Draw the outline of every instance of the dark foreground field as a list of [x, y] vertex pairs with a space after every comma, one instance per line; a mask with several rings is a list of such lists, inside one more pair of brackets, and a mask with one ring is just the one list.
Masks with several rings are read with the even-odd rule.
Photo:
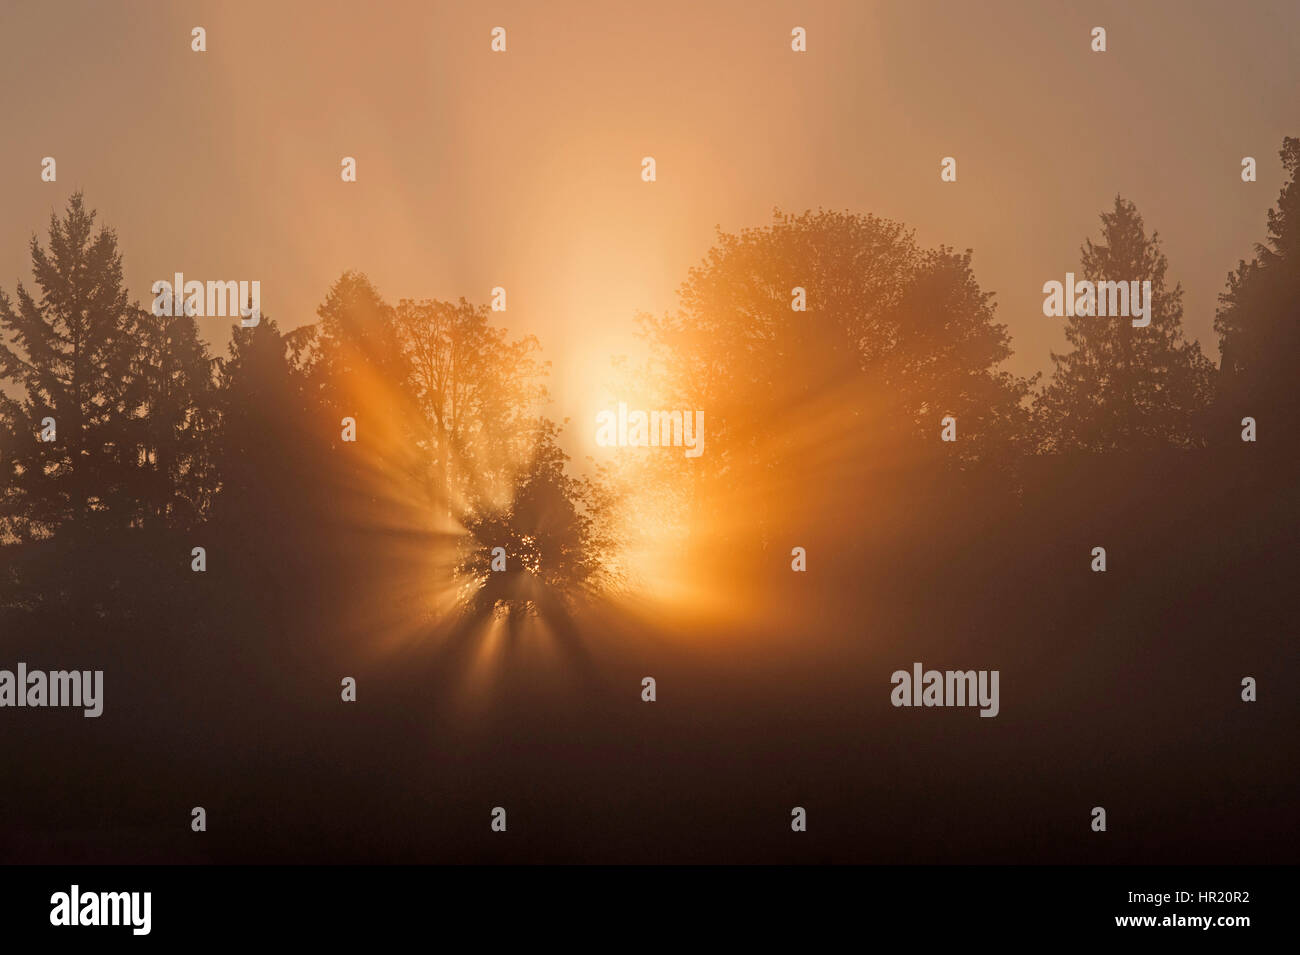
[[[379, 650], [336, 639], [325, 619], [220, 591], [196, 599], [192, 618], [165, 601], [128, 622], [76, 620], [54, 608], [8, 614], [2, 637], [6, 665], [104, 668], [106, 709], [97, 721], [68, 710], [10, 710], [0, 742], [0, 859], [12, 862], [811, 862], [1252, 863], [1296, 861], [1297, 655], [1294, 640], [1297, 504], [1290, 479], [1244, 460], [1207, 469], [1198, 457], [1177, 457], [1098, 472], [1063, 465], [1034, 483], [1042, 489], [958, 540], [938, 545], [941, 514], [913, 518], [837, 567], [818, 549], [806, 575], [793, 574], [779, 548], [752, 587], [745, 614], [691, 617], [644, 594], [615, 604], [574, 606], [570, 621], [528, 619], [515, 626], [428, 625]], [[989, 720], [973, 709], [891, 707], [889, 675], [916, 662], [935, 668], [1001, 670], [1001, 714]], [[1088, 552], [1099, 542], [1108, 546], [1109, 571], [1090, 573]], [[358, 702], [340, 702], [339, 679], [357, 678]], [[1108, 832], [1091, 832], [1091, 807], [1106, 807]], [[1240, 700], [1242, 677], [1257, 678], [1259, 702]], [[791, 832], [790, 810], [807, 808], [808, 832]], [[656, 677], [658, 701], [641, 701], [641, 677]], [[206, 808], [208, 831], [191, 832], [190, 809]], [[490, 831], [490, 811], [507, 809], [508, 831]], [[160, 579], [159, 591], [194, 585]]]

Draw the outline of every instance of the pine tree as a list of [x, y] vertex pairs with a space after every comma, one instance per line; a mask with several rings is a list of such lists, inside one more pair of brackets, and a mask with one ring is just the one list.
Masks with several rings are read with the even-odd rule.
[[126, 425], [129, 436], [122, 450], [138, 468], [131, 481], [141, 508], [141, 520], [154, 526], [189, 527], [202, 520], [208, 513], [217, 482], [212, 459], [217, 424], [213, 361], [198, 334], [196, 320], [189, 316], [156, 316], [140, 308], [132, 331], [136, 347], [131, 360]]
[[1221, 368], [1218, 437], [1237, 442], [1240, 418], [1248, 415], [1268, 424], [1268, 430], [1289, 436], [1283, 442], [1269, 443], [1270, 447], [1294, 446], [1295, 431], [1300, 422], [1300, 406], [1294, 376], [1300, 358], [1300, 236], [1300, 138], [1287, 137], [1279, 153], [1289, 178], [1281, 190], [1276, 209], [1268, 210], [1268, 243], [1257, 246], [1254, 260], [1240, 262], [1238, 269], [1229, 274], [1227, 291], [1222, 294], [1214, 328], [1220, 333]]
[[[31, 251], [39, 297], [18, 284], [16, 305], [0, 291], [0, 323], [9, 335], [0, 345], [0, 376], [20, 393], [2, 398], [0, 418], [10, 449], [5, 458], [7, 525], [12, 537], [28, 540], [46, 537], [67, 524], [80, 536], [98, 527], [187, 526], [199, 519], [207, 507], [214, 480], [207, 458], [208, 436], [214, 425], [211, 365], [193, 317], [157, 317], [128, 300], [115, 233], [107, 228], [94, 229], [95, 213], [75, 193], [62, 220], [52, 215], [48, 251], [33, 236]], [[55, 440], [47, 443], [36, 438], [44, 418], [54, 419]]]
[[[0, 377], [20, 393], [0, 397], [0, 414], [8, 445], [4, 458], [6, 528], [12, 536], [25, 540], [44, 538], [69, 521], [80, 527], [110, 519], [127, 521], [129, 498], [122, 429], [128, 409], [137, 308], [129, 304], [115, 234], [105, 227], [94, 233], [95, 212], [86, 210], [80, 193], [73, 194], [63, 220], [51, 215], [48, 251], [33, 236], [30, 248], [38, 296], [18, 284], [15, 304], [0, 290], [0, 320], [9, 340], [0, 342]], [[42, 420], [54, 418], [57, 439], [49, 443], [38, 440]]]
[[313, 524], [313, 509], [320, 504], [319, 474], [324, 451], [305, 408], [299, 381], [288, 359], [285, 339], [274, 320], [264, 314], [256, 328], [235, 327], [226, 358], [219, 361], [217, 397], [221, 425], [213, 456], [222, 484], [213, 509], [213, 533], [226, 539], [232, 563], [259, 576], [283, 571], [285, 552], [303, 544], [300, 536]]
[[364, 274], [350, 271], [340, 276], [317, 311], [320, 319], [315, 337], [316, 348], [308, 371], [311, 382], [325, 404], [339, 414], [356, 414], [359, 405], [381, 409], [391, 418], [396, 419], [408, 372], [397, 336], [393, 309]]
[[1182, 334], [1182, 286], [1166, 287], [1167, 260], [1160, 247], [1158, 232], [1147, 237], [1142, 219], [1133, 203], [1116, 196], [1113, 210], [1102, 214], [1101, 242], [1086, 241], [1082, 251], [1083, 278], [1089, 281], [1151, 281], [1150, 324], [1135, 328], [1130, 318], [1077, 315], [1068, 318], [1065, 333], [1072, 350], [1064, 354], [1053, 353], [1054, 374], [1036, 402], [1045, 450], [1097, 452], [1197, 446], [1204, 443], [1206, 410], [1213, 394], [1214, 368], [1195, 341], [1187, 341]]

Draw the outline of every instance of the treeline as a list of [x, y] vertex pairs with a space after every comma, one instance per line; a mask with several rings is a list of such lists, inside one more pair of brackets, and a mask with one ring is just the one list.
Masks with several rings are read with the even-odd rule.
[[[546, 370], [535, 338], [514, 339], [489, 324], [487, 306], [431, 301], [385, 302], [365, 276], [347, 272], [329, 291], [314, 323], [285, 334], [270, 315], [253, 327], [236, 326], [225, 356], [210, 356], [192, 316], [156, 316], [127, 298], [117, 240], [76, 194], [62, 217], [51, 216], [48, 245], [31, 240], [35, 289], [19, 284], [13, 298], [0, 291], [0, 321], [8, 334], [0, 349], [0, 438], [3, 461], [3, 605], [89, 615], [134, 614], [149, 598], [186, 590], [175, 569], [213, 573], [250, 609], [291, 617], [331, 603], [327, 596], [345, 583], [353, 606], [369, 581], [389, 588], [416, 568], [426, 576], [409, 597], [436, 607], [440, 592], [482, 570], [476, 530], [491, 527], [491, 541], [519, 554], [527, 540], [533, 572], [579, 586], [596, 573], [584, 483], [566, 475], [555, 424], [544, 416]], [[537, 501], [562, 503], [565, 513], [537, 516]]]
[[638, 378], [647, 406], [704, 409], [706, 453], [695, 461], [661, 453], [634, 461], [631, 480], [646, 493], [676, 487], [676, 499], [658, 507], [664, 513], [687, 513], [682, 534], [695, 539], [702, 568], [751, 559], [775, 572], [789, 572], [791, 545], [816, 546], [833, 565], [846, 557], [855, 574], [903, 538], [922, 539], [925, 549], [990, 533], [988, 523], [1016, 511], [1024, 497], [1082, 470], [1099, 486], [1172, 454], [1189, 453], [1188, 469], [1205, 467], [1205, 455], [1250, 451], [1261, 468], [1294, 466], [1297, 409], [1292, 377], [1300, 366], [1297, 330], [1300, 140], [1287, 138], [1280, 153], [1287, 177], [1263, 244], [1230, 275], [1215, 324], [1223, 357], [1222, 371], [1183, 332], [1182, 288], [1174, 281], [1157, 232], [1149, 231], [1134, 203], [1119, 197], [1101, 216], [1100, 236], [1085, 241], [1075, 273], [1081, 281], [1150, 282], [1149, 324], [1138, 328], [1127, 318], [1072, 315], [1064, 320], [1068, 348], [1052, 357], [1050, 374], [1023, 378], [1003, 370], [1013, 342], [973, 271], [970, 251], [920, 248], [905, 226], [871, 216], [825, 211], [775, 215], [769, 226], [724, 234], [683, 284], [675, 313], [641, 319], [652, 353]]
[[[1256, 420], [1260, 459], [1294, 463], [1300, 238], [1300, 140], [1287, 138], [1280, 153], [1288, 175], [1262, 244], [1232, 272], [1215, 321], [1222, 361], [1217, 367], [1183, 332], [1181, 290], [1135, 205], [1118, 197], [1081, 253], [1082, 279], [1151, 282], [1151, 324], [1081, 316], [1066, 321], [1067, 346], [1045, 380], [1010, 375], [1011, 338], [973, 272], [971, 251], [921, 248], [902, 225], [867, 215], [824, 212], [776, 215], [769, 226], [723, 234], [683, 284], [675, 313], [640, 319], [651, 358], [628, 379], [626, 397], [647, 406], [705, 412], [704, 455], [632, 454], [586, 478], [574, 477], [547, 412], [546, 364], [538, 342], [492, 326], [488, 307], [464, 301], [386, 301], [363, 274], [346, 273], [328, 291], [315, 323], [284, 333], [269, 315], [253, 328], [236, 327], [226, 355], [209, 355], [193, 317], [156, 316], [128, 298], [116, 238], [74, 194], [63, 217], [51, 216], [47, 243], [30, 242], [35, 287], [0, 293], [0, 379], [0, 605], [80, 615], [133, 614], [150, 593], [182, 593], [193, 568], [223, 574], [249, 612], [290, 619], [314, 606], [328, 626], [344, 626], [330, 593], [374, 594], [372, 606], [348, 604], [358, 630], [401, 609], [431, 621], [477, 590], [483, 599], [528, 600], [539, 588], [570, 594], [618, 581], [617, 552], [651, 520], [682, 525], [684, 562], [786, 549], [791, 540], [851, 541], [861, 552], [885, 526], [906, 527], [911, 514], [961, 490], [998, 501], [1018, 497], [1041, 455], [1136, 455], [1242, 444], [1243, 417]], [[507, 574], [490, 572], [496, 546], [506, 554]], [[942, 418], [954, 418], [956, 441], [940, 441]], [[805, 289], [807, 310], [791, 308], [794, 287]]]

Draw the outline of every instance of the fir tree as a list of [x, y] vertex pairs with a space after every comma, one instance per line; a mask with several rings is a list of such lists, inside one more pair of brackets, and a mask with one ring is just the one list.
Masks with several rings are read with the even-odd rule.
[[1293, 372], [1300, 360], [1300, 237], [1300, 139], [1287, 137], [1279, 153], [1289, 178], [1281, 190], [1276, 209], [1268, 210], [1268, 242], [1256, 247], [1256, 257], [1229, 274], [1227, 291], [1222, 294], [1214, 328], [1220, 333], [1221, 369], [1220, 420], [1215, 432], [1224, 440], [1237, 441], [1240, 418], [1247, 415], [1269, 423], [1268, 430], [1288, 435], [1287, 442], [1294, 442], [1295, 429], [1300, 421], [1300, 407]]
[[[86, 210], [80, 193], [73, 195], [64, 218], [51, 215], [48, 251], [32, 236], [31, 254], [38, 295], [19, 283], [15, 303], [0, 290], [0, 322], [8, 336], [0, 345], [0, 377], [12, 388], [0, 401], [0, 413], [9, 446], [4, 456], [8, 531], [23, 540], [42, 539], [70, 520], [81, 527], [113, 516], [123, 521], [130, 496], [126, 480], [123, 426], [130, 400], [136, 309], [128, 301], [115, 234], [106, 227], [94, 232], [94, 212]], [[57, 440], [40, 442], [41, 421], [54, 418]]]
[[[4, 461], [6, 525], [11, 537], [26, 540], [45, 538], [66, 524], [82, 535], [98, 527], [189, 526], [204, 513], [213, 487], [205, 440], [213, 425], [211, 364], [192, 317], [157, 317], [128, 300], [114, 231], [94, 228], [95, 214], [76, 193], [62, 219], [52, 215], [48, 250], [33, 237], [30, 251], [39, 295], [18, 284], [15, 302], [0, 291], [0, 323], [8, 334], [0, 346], [0, 376], [11, 388], [0, 401], [0, 424], [9, 447]], [[38, 440], [42, 420], [54, 419], [55, 441]]]
[[1045, 450], [1097, 452], [1197, 446], [1204, 443], [1205, 414], [1213, 393], [1214, 369], [1196, 342], [1182, 336], [1182, 286], [1166, 287], [1167, 262], [1157, 233], [1146, 234], [1143, 221], [1134, 204], [1117, 196], [1112, 211], [1103, 213], [1101, 242], [1086, 241], [1082, 251], [1083, 277], [1090, 281], [1150, 281], [1150, 324], [1135, 328], [1130, 318], [1077, 315], [1067, 318], [1066, 337], [1073, 350], [1063, 354], [1053, 353], [1054, 375], [1036, 402]]

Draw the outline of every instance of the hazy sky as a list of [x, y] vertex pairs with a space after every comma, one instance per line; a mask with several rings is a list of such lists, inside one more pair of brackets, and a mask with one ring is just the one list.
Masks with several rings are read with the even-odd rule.
[[[151, 282], [182, 270], [190, 279], [260, 279], [263, 311], [287, 328], [315, 320], [315, 309], [343, 269], [366, 271], [387, 298], [487, 299], [495, 284], [508, 288], [507, 327], [537, 334], [552, 362], [556, 416], [574, 415], [583, 433], [606, 397], [596, 389], [608, 355], [627, 349], [635, 312], [670, 309], [676, 288], [711, 245], [715, 223], [730, 231], [768, 222], [772, 209], [832, 208], [875, 213], [913, 226], [921, 243], [973, 248], [975, 273], [1014, 336], [1016, 372], [1047, 368], [1064, 320], [1043, 317], [1041, 284], [1077, 266], [1079, 247], [1119, 191], [1164, 238], [1172, 280], [1183, 282], [1186, 328], [1218, 362], [1212, 315], [1228, 271], [1264, 237], [1265, 215], [1282, 184], [1277, 152], [1284, 134], [1300, 135], [1300, 5], [1294, 2], [894, 2], [429, 2], [4, 2], [0, 7], [0, 173], [3, 177], [0, 287], [31, 282], [27, 242], [78, 187], [119, 236], [132, 295], [147, 304]], [[224, 353], [224, 322], [206, 318], [201, 326]], [[1109, 52], [1090, 52], [1091, 27], [1107, 27]], [[940, 183], [939, 162], [956, 156], [960, 181]], [[1240, 182], [1242, 156], [1259, 160], [1259, 182]], [[491, 27], [508, 29], [508, 53], [490, 52]], [[357, 157], [359, 182], [340, 181], [341, 157]], [[808, 53], [790, 52], [790, 29], [807, 28]], [[58, 182], [40, 182], [40, 158], [57, 158]], [[206, 27], [208, 53], [190, 52], [190, 29]], [[658, 182], [640, 181], [640, 158], [657, 158]]]

